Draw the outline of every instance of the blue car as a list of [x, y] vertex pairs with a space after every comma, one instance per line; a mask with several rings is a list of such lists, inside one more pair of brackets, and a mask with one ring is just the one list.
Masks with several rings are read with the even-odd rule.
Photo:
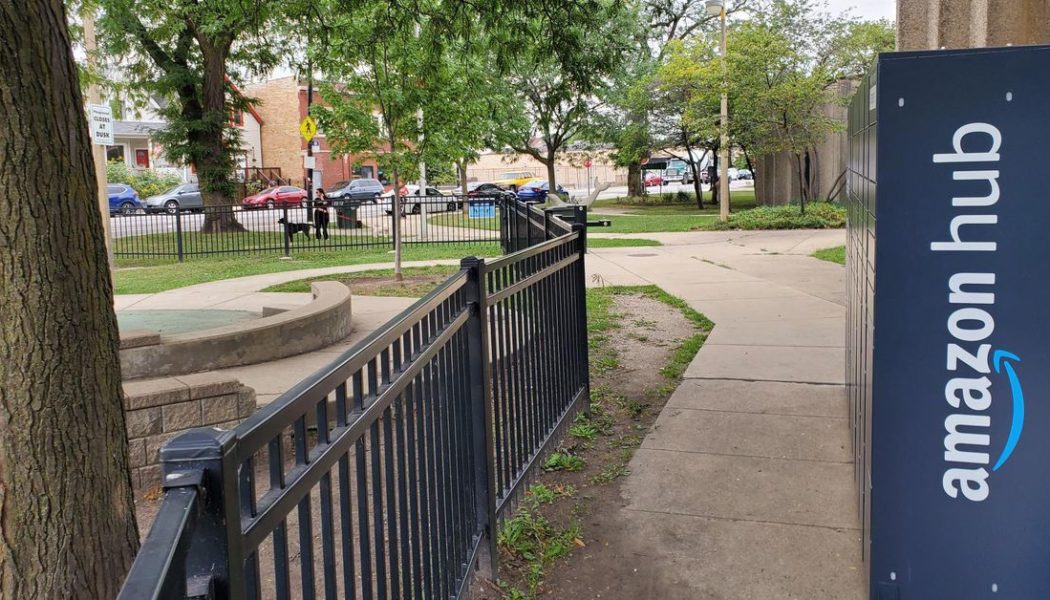
[[131, 187], [125, 184], [109, 184], [107, 187], [110, 213], [128, 215], [133, 214], [144, 208], [137, 192]]
[[[547, 181], [536, 179], [527, 182], [519, 187], [517, 193], [518, 200], [541, 203], [546, 201], [549, 190], [549, 185]], [[556, 194], [564, 198], [568, 198], [568, 194], [560, 184], [557, 188]]]

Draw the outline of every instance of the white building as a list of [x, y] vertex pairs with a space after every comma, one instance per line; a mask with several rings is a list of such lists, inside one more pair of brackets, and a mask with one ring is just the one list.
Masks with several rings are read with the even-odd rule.
[[[167, 158], [163, 147], [153, 139], [155, 132], [166, 128], [166, 123], [160, 113], [163, 106], [163, 99], [151, 98], [145, 105], [132, 108], [114, 108], [114, 145], [107, 147], [107, 161], [123, 161], [129, 168], [152, 169], [176, 174], [184, 181], [192, 181], [196, 179], [191, 166], [174, 163]], [[249, 105], [248, 109], [232, 115], [231, 124], [240, 130], [241, 151], [236, 158], [236, 166], [241, 174], [248, 169], [263, 166], [262, 141], [262, 131], [263, 121], [254, 107]], [[234, 85], [235, 93], [240, 92]]]

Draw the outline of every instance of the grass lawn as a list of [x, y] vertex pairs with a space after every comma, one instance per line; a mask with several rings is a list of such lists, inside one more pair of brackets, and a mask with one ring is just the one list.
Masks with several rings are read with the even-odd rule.
[[428, 293], [451, 275], [459, 271], [459, 267], [452, 265], [440, 265], [436, 266], [402, 268], [403, 282], [394, 281], [394, 269], [382, 269], [317, 277], [288, 282], [265, 288], [263, 292], [309, 292], [311, 281], [337, 281], [347, 284], [354, 294], [373, 296], [420, 297]]
[[500, 228], [500, 221], [499, 217], [487, 218], [465, 218], [461, 212], [446, 212], [437, 214], [428, 217], [427, 222], [433, 225], [449, 227], [456, 227], [472, 229], [497, 230]]
[[[154, 266], [135, 268], [118, 268], [113, 274], [115, 293], [120, 294], [153, 293], [206, 282], [259, 274], [324, 267], [373, 263], [392, 263], [393, 252], [385, 248], [365, 248], [297, 253], [291, 260], [283, 260], [278, 256], [196, 257], [184, 263], [165, 261], [154, 261]], [[502, 253], [497, 243], [473, 244], [405, 245], [402, 259], [408, 261], [417, 260], [459, 259], [468, 256], [494, 257]], [[118, 267], [123, 266], [124, 261], [118, 259]]]
[[[622, 198], [596, 201], [592, 206], [591, 217], [595, 219], [607, 219], [612, 222], [612, 226], [597, 231], [613, 233], [686, 232], [696, 230], [714, 228], [718, 222], [718, 207], [711, 204], [710, 193], [705, 193], [705, 208], [699, 211], [694, 203], [680, 202], [663, 202], [658, 194], [650, 194], [651, 203], [640, 199], [628, 199]], [[740, 211], [755, 207], [754, 191], [750, 190], [739, 190], [731, 193], [731, 210]], [[610, 208], [615, 209], [618, 214], [602, 211]]]
[[818, 250], [812, 254], [812, 256], [819, 259], [844, 265], [846, 261], [845, 245], [835, 247]]

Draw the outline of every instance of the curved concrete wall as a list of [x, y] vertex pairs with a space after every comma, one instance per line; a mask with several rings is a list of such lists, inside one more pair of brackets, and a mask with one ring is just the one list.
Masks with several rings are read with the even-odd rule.
[[349, 336], [352, 330], [351, 313], [351, 295], [348, 287], [338, 282], [317, 282], [310, 285], [315, 300], [308, 304], [270, 316], [214, 329], [169, 336], [161, 336], [158, 343], [133, 347], [123, 347], [120, 352], [122, 373], [125, 380], [130, 379], [184, 374], [235, 366], [259, 363], [304, 353], [328, 346]]

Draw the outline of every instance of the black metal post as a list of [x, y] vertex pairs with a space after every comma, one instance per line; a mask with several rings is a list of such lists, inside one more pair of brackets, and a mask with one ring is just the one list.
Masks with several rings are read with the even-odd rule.
[[160, 449], [164, 488], [169, 489], [199, 484], [202, 495], [201, 510], [186, 559], [187, 597], [213, 597], [206, 595], [213, 590], [215, 600], [228, 600], [246, 597], [240, 531], [239, 501], [237, 494], [237, 466], [234, 461], [236, 438], [233, 432], [211, 428], [198, 428], [185, 433], [171, 440]]
[[583, 209], [584, 218], [582, 223], [573, 223], [573, 229], [579, 236], [579, 258], [577, 266], [576, 291], [578, 296], [577, 305], [577, 328], [578, 339], [583, 340], [578, 349], [580, 353], [580, 363], [577, 368], [581, 370], [586, 405], [589, 412], [590, 408], [589, 350], [587, 341], [588, 331], [586, 302], [586, 270], [585, 266], [586, 254], [586, 211], [584, 207], [579, 207]]
[[289, 223], [288, 219], [289, 215], [287, 206], [282, 207], [283, 221], [283, 225], [281, 229], [281, 233], [283, 237], [284, 255], [286, 257], [290, 257], [291, 241], [291, 236], [289, 233]]
[[479, 530], [484, 532], [487, 542], [479, 545], [482, 554], [478, 558], [479, 569], [486, 556], [490, 572], [485, 574], [489, 580], [496, 580], [498, 568], [498, 554], [495, 531], [496, 523], [496, 493], [494, 429], [494, 411], [491, 385], [492, 379], [492, 367], [489, 359], [487, 293], [485, 288], [483, 270], [484, 260], [469, 256], [461, 261], [461, 268], [469, 270], [469, 282], [466, 288], [467, 298], [471, 305], [470, 318], [466, 325], [470, 387], [472, 440], [475, 459], [475, 476], [476, 524]]
[[586, 239], [587, 219], [587, 211], [585, 206], [575, 205], [574, 207], [573, 222], [574, 220], [573, 228], [576, 229], [577, 225], [581, 227], [580, 239], [581, 245], [581, 256], [585, 255], [587, 247]]
[[178, 261], [183, 263], [184, 259], [183, 234], [181, 216], [181, 207], [176, 207], [175, 217], [176, 225], [176, 240]]
[[550, 239], [550, 214], [549, 210], [544, 210], [544, 240]]

